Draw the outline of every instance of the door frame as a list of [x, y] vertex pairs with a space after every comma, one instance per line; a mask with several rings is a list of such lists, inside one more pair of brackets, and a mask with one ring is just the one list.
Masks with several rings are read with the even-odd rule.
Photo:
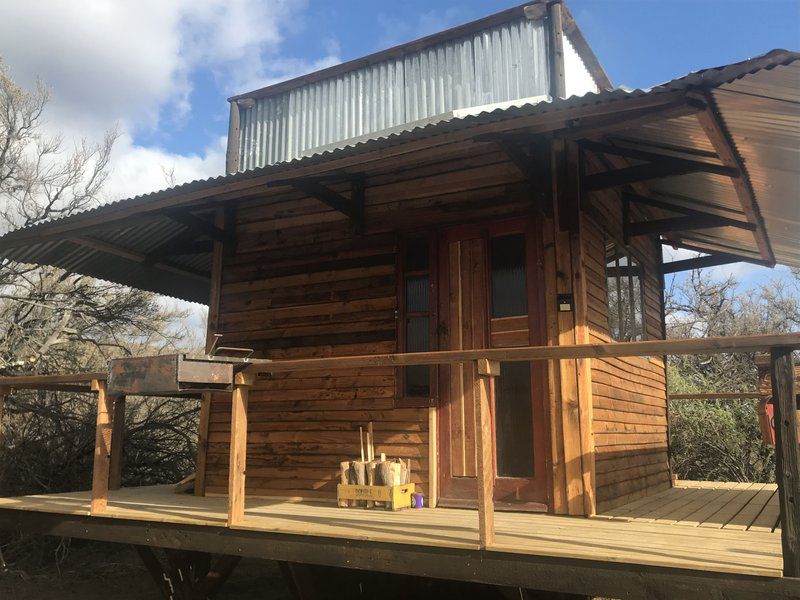
[[[524, 233], [526, 237], [526, 270], [528, 302], [528, 343], [532, 345], [547, 345], [547, 318], [545, 296], [541, 218], [531, 215], [488, 223], [457, 226], [441, 231], [438, 236], [438, 312], [440, 320], [449, 314], [450, 273], [449, 256], [449, 245], [454, 240], [481, 238], [486, 244], [485, 259], [486, 303], [485, 336], [487, 347], [492, 347], [491, 338], [491, 260], [489, 239], [505, 235]], [[495, 503], [497, 508], [544, 511], [552, 504], [552, 473], [548, 370], [546, 361], [531, 361], [531, 395], [534, 441], [535, 478], [495, 477]], [[450, 425], [449, 411], [441, 410], [449, 404], [450, 367], [443, 366], [439, 369], [437, 435], [439, 504], [446, 506], [470, 506], [477, 502], [477, 478], [451, 476]], [[516, 490], [523, 490], [524, 499], [511, 501], [503, 500]], [[493, 461], [496, 474], [496, 428], [492, 425]], [[443, 333], [438, 339], [439, 349], [449, 348], [449, 338]], [[493, 421], [495, 412], [493, 405], [491, 409]]]

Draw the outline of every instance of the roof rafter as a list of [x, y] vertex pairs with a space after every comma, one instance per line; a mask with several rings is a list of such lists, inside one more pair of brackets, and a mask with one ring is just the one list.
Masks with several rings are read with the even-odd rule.
[[[358, 230], [362, 230], [364, 225], [365, 178], [363, 174], [333, 174], [328, 176], [316, 177], [303, 177], [275, 180], [268, 183], [269, 187], [288, 186], [317, 199], [331, 208], [343, 214], [353, 221]], [[352, 190], [349, 199], [325, 184], [333, 181], [348, 181]]]
[[178, 266], [162, 261], [151, 264], [147, 264], [147, 255], [124, 248], [108, 242], [87, 237], [68, 238], [70, 242], [101, 252], [119, 257], [142, 265], [151, 268], [185, 276], [204, 281], [208, 281], [209, 277], [208, 275], [183, 267]]
[[185, 226], [191, 231], [195, 233], [195, 237], [202, 235], [208, 236], [213, 240], [223, 243], [232, 243], [234, 240], [232, 235], [223, 229], [217, 227], [213, 222], [202, 218], [186, 210], [168, 210], [164, 212], [168, 218]]

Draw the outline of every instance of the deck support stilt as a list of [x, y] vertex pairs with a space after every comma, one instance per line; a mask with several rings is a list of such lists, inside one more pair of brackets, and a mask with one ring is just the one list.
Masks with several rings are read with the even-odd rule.
[[245, 497], [246, 461], [248, 406], [249, 389], [253, 382], [253, 375], [246, 369], [235, 376], [235, 383], [232, 395], [231, 430], [228, 497], [228, 527], [242, 523], [244, 517]]
[[800, 577], [800, 450], [797, 427], [797, 405], [794, 378], [794, 367], [791, 348], [772, 348], [771, 353], [771, 376], [775, 415], [776, 448], [776, 480], [778, 484], [783, 561], [783, 574], [787, 577]]
[[107, 385], [105, 380], [92, 380], [91, 389], [97, 393], [97, 405], [96, 436], [93, 467], [92, 492], [90, 513], [93, 515], [102, 513], [106, 511], [108, 501], [111, 447], [111, 437], [112, 433], [111, 424], [112, 402], [111, 398], [107, 393]]
[[475, 379], [474, 400], [477, 441], [478, 510], [479, 530], [479, 542], [481, 549], [485, 549], [494, 544], [494, 505], [493, 501], [494, 481], [495, 477], [494, 472], [492, 410], [494, 403], [495, 385], [494, 378], [500, 374], [500, 363], [492, 360], [480, 359], [475, 362]]
[[296, 600], [316, 600], [319, 596], [317, 588], [314, 583], [314, 574], [312, 568], [307, 564], [282, 561], [278, 561], [279, 568], [287, 585], [291, 590]]
[[153, 548], [148, 546], [135, 545], [134, 547], [163, 597], [168, 600], [207, 600], [213, 598], [221, 589], [241, 559], [239, 556], [219, 556], [216, 560], [212, 560], [212, 555], [207, 553], [170, 549], [164, 550], [168, 566], [160, 559]]

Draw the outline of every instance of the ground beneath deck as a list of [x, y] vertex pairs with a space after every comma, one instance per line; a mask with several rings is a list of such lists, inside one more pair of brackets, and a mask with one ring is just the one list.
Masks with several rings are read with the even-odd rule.
[[[777, 577], [781, 576], [782, 564], [775, 485], [696, 482], [679, 482], [675, 488], [622, 506], [591, 519], [540, 514], [500, 512], [496, 514], [496, 543], [491, 550], [524, 554]], [[454, 548], [478, 549], [477, 513], [473, 510], [436, 508], [397, 512], [338, 507], [333, 503], [288, 501], [284, 499], [252, 498], [247, 500], [246, 517], [239, 529]], [[174, 494], [171, 486], [155, 486], [112, 491], [107, 515], [98, 517], [225, 527], [226, 498]], [[14, 509], [73, 515], [88, 515], [89, 492], [77, 492], [14, 498], [0, 498], [0, 509]]]

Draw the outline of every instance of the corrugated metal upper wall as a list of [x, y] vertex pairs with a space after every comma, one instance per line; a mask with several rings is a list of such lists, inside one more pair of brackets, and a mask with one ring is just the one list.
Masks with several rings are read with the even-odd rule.
[[252, 108], [240, 107], [240, 171], [291, 160], [309, 154], [310, 150], [438, 115], [452, 110], [543, 95], [549, 92], [549, 64], [544, 20], [530, 20], [523, 18], [457, 39], [432, 46], [320, 81], [309, 83], [284, 92], [256, 99]]

